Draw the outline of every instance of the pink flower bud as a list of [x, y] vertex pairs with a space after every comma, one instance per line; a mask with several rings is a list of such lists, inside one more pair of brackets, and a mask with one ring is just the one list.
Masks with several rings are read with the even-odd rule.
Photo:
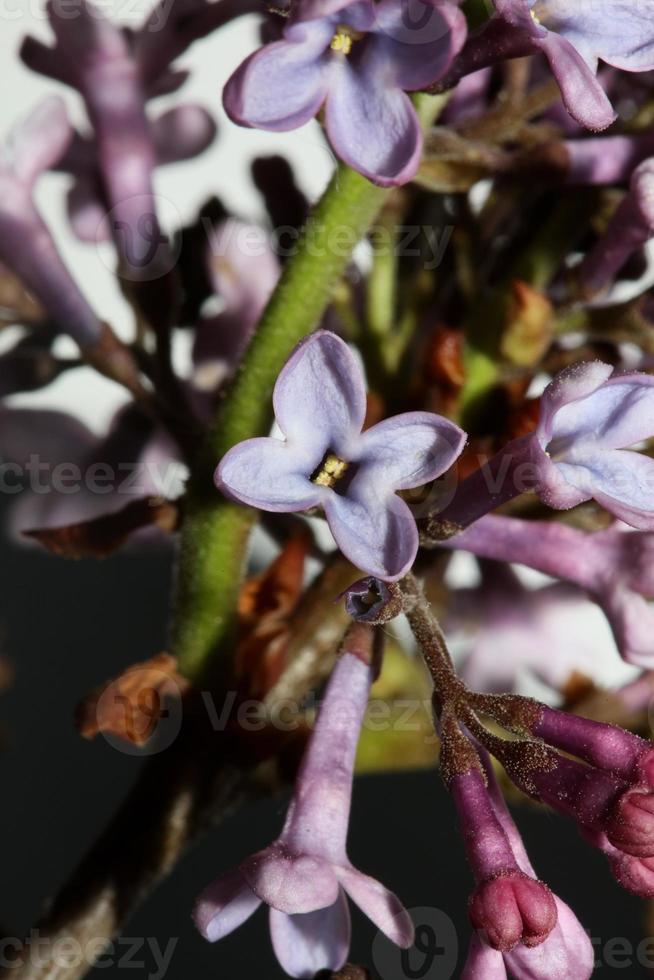
[[469, 913], [473, 925], [485, 934], [491, 946], [503, 952], [511, 951], [520, 942], [529, 947], [537, 946], [545, 940], [557, 923], [557, 909], [551, 892], [545, 884], [519, 871], [514, 871], [483, 882], [477, 887], [470, 900]]

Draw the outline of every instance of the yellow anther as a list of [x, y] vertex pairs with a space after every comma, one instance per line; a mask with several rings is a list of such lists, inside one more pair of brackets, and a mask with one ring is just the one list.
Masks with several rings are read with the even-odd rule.
[[314, 484], [327, 487], [333, 488], [346, 473], [349, 464], [341, 459], [333, 453], [327, 453], [319, 467], [311, 479]]
[[363, 34], [353, 29], [346, 25], [338, 25], [335, 33], [330, 44], [331, 50], [341, 53], [347, 56], [351, 52], [354, 42], [362, 38]]

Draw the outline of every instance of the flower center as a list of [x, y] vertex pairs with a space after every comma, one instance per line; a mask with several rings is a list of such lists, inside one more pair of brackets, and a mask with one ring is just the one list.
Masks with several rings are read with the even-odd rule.
[[319, 466], [311, 477], [311, 482], [317, 485], [328, 487], [333, 489], [336, 485], [344, 476], [348, 470], [349, 464], [331, 452], [327, 452]]
[[357, 31], [347, 25], [339, 24], [333, 37], [330, 44], [330, 48], [335, 52], [341, 53], [347, 56], [351, 52], [354, 42], [359, 40], [364, 36], [362, 32]]

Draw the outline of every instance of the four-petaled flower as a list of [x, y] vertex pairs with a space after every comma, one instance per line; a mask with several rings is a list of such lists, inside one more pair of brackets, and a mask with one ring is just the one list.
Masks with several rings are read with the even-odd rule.
[[585, 362], [562, 371], [546, 389], [542, 398], [540, 420], [531, 446], [538, 471], [539, 494], [550, 507], [568, 509], [592, 498], [627, 524], [645, 530], [654, 530], [654, 460], [644, 454], [624, 450], [654, 436], [654, 377], [643, 374], [613, 374], [612, 366], [599, 362]]
[[244, 923], [264, 901], [270, 908], [270, 928], [275, 954], [286, 971], [295, 978], [312, 978], [322, 969], [339, 970], [347, 959], [350, 942], [350, 919], [346, 893], [393, 942], [405, 948], [413, 942], [413, 926], [408, 914], [394, 894], [377, 881], [353, 868], [346, 854], [346, 838], [349, 816], [354, 760], [360, 729], [375, 671], [371, 663], [365, 663], [354, 653], [344, 652], [334, 671], [299, 773], [283, 831], [271, 846], [245, 860], [237, 869], [221, 875], [200, 897], [195, 912], [195, 923], [209, 941], [219, 940]]
[[650, 3], [635, 3], [631, 0], [602, 0], [598, 3], [587, 0], [493, 0], [500, 16], [529, 40], [533, 49], [542, 51], [547, 58], [559, 84], [567, 111], [581, 124], [595, 130], [604, 129], [614, 121], [616, 115], [609, 100], [596, 75], [599, 60], [628, 71], [644, 71], [654, 69], [654, 6]]
[[465, 441], [465, 434], [457, 425], [435, 414], [423, 412], [406, 413], [384, 421], [362, 433], [366, 409], [365, 384], [359, 365], [345, 342], [330, 332], [320, 331], [300, 343], [278, 377], [273, 398], [276, 420], [285, 438], [255, 438], [236, 445], [223, 457], [216, 474], [217, 485], [230, 497], [249, 505], [273, 512], [294, 512], [323, 507], [331, 530], [341, 551], [361, 570], [387, 581], [397, 580], [411, 567], [418, 549], [418, 531], [410, 508], [395, 492], [420, 487], [444, 473], [457, 460]]
[[229, 116], [238, 124], [275, 131], [293, 130], [312, 119], [324, 104], [326, 132], [338, 157], [380, 185], [396, 185], [411, 180], [419, 167], [423, 136], [417, 114], [406, 92], [423, 89], [443, 76], [465, 41], [466, 21], [461, 11], [449, 0], [410, 0], [408, 11], [404, 0], [298, 0], [284, 29], [282, 40], [264, 46], [241, 65], [224, 88], [224, 105]]

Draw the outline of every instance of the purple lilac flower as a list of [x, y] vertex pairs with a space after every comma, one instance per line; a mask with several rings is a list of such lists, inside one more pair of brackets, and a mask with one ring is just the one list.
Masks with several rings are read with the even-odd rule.
[[638, 166], [632, 174], [629, 191], [617, 209], [606, 229], [594, 247], [586, 256], [579, 271], [581, 285], [590, 294], [597, 292], [613, 282], [621, 269], [635, 252], [654, 237], [654, 158], [650, 157]]
[[485, 777], [479, 769], [474, 768], [464, 773], [454, 775], [449, 784], [449, 789], [456, 806], [467, 855], [477, 882], [469, 903], [469, 912], [472, 923], [494, 949], [509, 952], [521, 943], [530, 948], [543, 943], [556, 924], [557, 916], [554, 899], [546, 885], [520, 869], [508, 839], [498, 819], [489, 795]]
[[[68, 193], [67, 202], [69, 218], [73, 232], [80, 240], [94, 243], [111, 240], [112, 230], [107, 219], [107, 208], [103, 201], [102, 183], [97, 167], [97, 149], [94, 141], [77, 135], [57, 168], [73, 174], [74, 181]], [[191, 103], [169, 109], [148, 123], [157, 167], [191, 159], [202, 153], [214, 140], [216, 133], [216, 124], [204, 107]]]
[[47, 4], [48, 18], [56, 40], [55, 48], [50, 48], [31, 38], [25, 41], [21, 53], [26, 64], [35, 70], [53, 76], [77, 89], [83, 97], [94, 130], [98, 164], [104, 195], [111, 218], [111, 231], [123, 264], [123, 273], [137, 280], [154, 278], [168, 271], [170, 261], [166, 242], [160, 232], [152, 181], [156, 158], [145, 108], [147, 94], [144, 80], [131, 35], [113, 24], [87, 0], [75, 0], [74, 17], [68, 4], [65, 9], [54, 0]]
[[[594, 961], [593, 947], [585, 931], [570, 908], [557, 896], [548, 891], [555, 908], [554, 916], [548, 902], [550, 921], [554, 918], [554, 926], [539, 944], [530, 946], [520, 942], [512, 949], [504, 952], [489, 945], [481, 933], [477, 932], [472, 937], [469, 954], [460, 980], [506, 980], [509, 974], [516, 980], [567, 980], [571, 975], [586, 980], [592, 975]], [[482, 751], [481, 755], [487, 784], [483, 785], [477, 780], [472, 799], [481, 803], [486, 819], [476, 828], [481, 832], [476, 843], [480, 850], [494, 851], [493, 842], [498, 838], [501, 846], [497, 854], [508, 848], [517, 867], [524, 878], [544, 888], [537, 880], [519, 832], [509, 812], [494, 775], [488, 755]], [[487, 827], [493, 828], [490, 836], [486, 837]], [[543, 893], [539, 893], [537, 901], [544, 900]], [[545, 910], [545, 904], [538, 910], [541, 915]]]
[[[594, 677], [601, 656], [596, 639], [588, 634], [584, 611], [590, 607], [583, 591], [566, 583], [556, 583], [535, 589], [527, 588], [508, 565], [493, 562], [491, 567], [482, 567], [482, 580], [478, 586], [454, 590], [451, 594], [442, 622], [455, 655], [461, 678], [475, 691], [495, 693], [516, 691], [533, 677], [545, 685], [554, 693], [559, 693], [575, 671]], [[614, 645], [608, 640], [611, 656], [615, 657]]]
[[346, 848], [355, 752], [375, 670], [370, 661], [370, 637], [367, 627], [357, 625], [344, 644], [344, 651], [331, 677], [319, 715], [302, 762], [282, 833], [271, 846], [244, 861], [237, 869], [223, 874], [198, 898], [194, 919], [202, 934], [212, 942], [222, 938], [247, 920], [263, 902], [269, 905], [271, 937], [277, 958], [288, 974], [300, 978], [312, 978], [322, 969], [339, 970], [345, 963], [350, 945], [350, 920], [346, 893], [392, 941], [405, 948], [413, 942], [413, 926], [399, 899], [378, 882], [355, 869], [347, 857]]
[[280, 272], [279, 261], [263, 230], [232, 218], [221, 223], [211, 235], [207, 257], [208, 269], [215, 295], [223, 301], [223, 308], [217, 315], [200, 321], [196, 332], [193, 350], [194, 384], [202, 392], [214, 393], [239, 362], [255, 330], [262, 313], [278, 281]]
[[532, 450], [537, 469], [539, 494], [547, 505], [559, 509], [567, 509], [593, 498], [618, 518], [635, 527], [643, 529], [654, 529], [654, 459], [627, 449], [654, 435], [654, 377], [643, 374], [614, 374], [612, 366], [597, 362], [574, 365], [563, 371], [552, 381], [543, 394], [539, 423], [532, 441]]
[[650, 533], [634, 532], [618, 525], [607, 530], [590, 534], [556, 522], [528, 521], [497, 515], [487, 515], [465, 531], [442, 543], [443, 547], [466, 550], [480, 557], [522, 564], [544, 573], [573, 583], [586, 591], [603, 610], [612, 628], [620, 654], [628, 662], [647, 667], [652, 667], [654, 655], [654, 609], [648, 600], [654, 598], [653, 562], [654, 536]]
[[100, 341], [103, 331], [101, 324], [64, 265], [54, 242], [33, 201], [33, 190], [38, 177], [56, 163], [64, 152], [72, 136], [72, 130], [63, 101], [57, 97], [49, 97], [41, 102], [24, 121], [20, 122], [9, 135], [0, 153], [0, 260], [16, 274], [62, 330], [67, 333], [83, 348], [93, 347]]
[[298, 0], [285, 26], [282, 40], [264, 46], [242, 64], [225, 86], [224, 103], [228, 115], [238, 124], [275, 131], [293, 130], [312, 119], [324, 105], [326, 131], [337, 156], [375, 182], [385, 186], [405, 183], [417, 173], [422, 150], [422, 134], [418, 116], [406, 92], [423, 89], [444, 75], [465, 40], [466, 20], [456, 5], [448, 0], [411, 0], [409, 12], [401, 0]]
[[629, 0], [604, 0], [600, 4], [566, 0], [493, 0], [498, 14], [512, 30], [529, 42], [532, 50], [540, 50], [545, 54], [560, 87], [566, 109], [581, 124], [593, 130], [604, 129], [614, 121], [616, 114], [596, 74], [600, 60], [623, 70], [640, 72], [654, 68], [654, 9], [650, 4], [634, 3]]
[[358, 567], [368, 574], [390, 581], [398, 579], [411, 567], [418, 549], [418, 533], [413, 514], [396, 492], [418, 487], [443, 474], [457, 460], [466, 439], [460, 427], [437, 415], [423, 412], [408, 413], [383, 421], [362, 433], [366, 409], [365, 381], [354, 355], [338, 336], [321, 330], [300, 343], [278, 377], [273, 398], [276, 419], [285, 439], [259, 438], [240, 443], [226, 454], [216, 472], [216, 484], [229, 496], [248, 505], [272, 512], [293, 512], [322, 507], [340, 550]]

